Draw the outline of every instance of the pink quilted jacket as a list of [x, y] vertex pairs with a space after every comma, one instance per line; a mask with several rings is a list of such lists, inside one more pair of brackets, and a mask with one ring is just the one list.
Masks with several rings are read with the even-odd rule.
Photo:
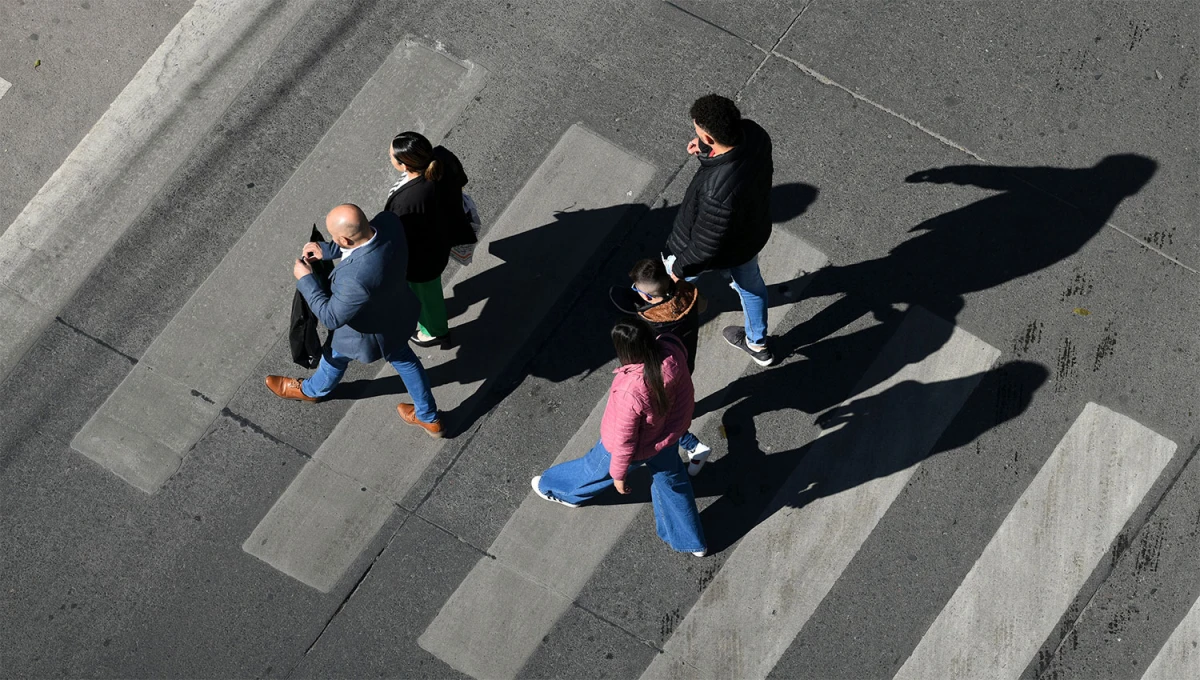
[[601, 425], [601, 441], [611, 455], [610, 474], [614, 480], [624, 480], [630, 465], [652, 457], [665, 448], [677, 442], [690, 426], [694, 410], [694, 388], [687, 366], [686, 353], [679, 339], [669, 333], [658, 336], [658, 343], [663, 355], [662, 372], [669, 399], [669, 408], [662, 414], [651, 413], [649, 390], [643, 378], [643, 368], [640, 363], [617, 367]]

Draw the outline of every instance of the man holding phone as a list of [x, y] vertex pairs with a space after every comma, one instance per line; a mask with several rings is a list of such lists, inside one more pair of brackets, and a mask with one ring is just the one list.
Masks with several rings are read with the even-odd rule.
[[723, 329], [722, 335], [729, 344], [746, 352], [761, 366], [769, 366], [775, 361], [767, 345], [767, 289], [759, 268], [757, 256], [769, 239], [772, 227], [769, 204], [773, 173], [772, 146], [769, 134], [754, 121], [743, 118], [733, 100], [714, 94], [708, 94], [696, 100], [689, 111], [697, 134], [687, 145], [688, 153], [699, 157], [700, 166], [687, 189], [662, 259], [673, 279], [694, 278], [707, 271], [718, 271], [729, 280], [741, 299], [745, 320], [744, 327], [732, 326]]

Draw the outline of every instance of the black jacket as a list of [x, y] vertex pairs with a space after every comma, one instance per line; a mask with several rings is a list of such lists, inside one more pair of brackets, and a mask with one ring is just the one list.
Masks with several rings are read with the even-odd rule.
[[468, 180], [461, 162], [446, 148], [439, 146], [434, 148], [434, 158], [441, 164], [443, 173], [440, 180], [432, 182], [420, 176], [408, 181], [386, 199], [385, 209], [399, 216], [419, 216], [404, 221], [409, 254], [407, 280], [416, 283], [430, 281], [441, 275], [447, 264], [451, 247], [475, 242], [474, 233], [463, 211], [462, 189]]
[[676, 276], [693, 276], [707, 270], [728, 268], [743, 264], [759, 253], [768, 241], [772, 227], [769, 205], [773, 174], [772, 147], [769, 135], [754, 121], [742, 119], [742, 140], [729, 151], [717, 157], [700, 157], [700, 166], [687, 189], [666, 245], [668, 250], [677, 257], [672, 269]]

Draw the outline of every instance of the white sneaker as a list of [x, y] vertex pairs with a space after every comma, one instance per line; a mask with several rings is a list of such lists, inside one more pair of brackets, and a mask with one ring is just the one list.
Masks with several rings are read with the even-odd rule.
[[696, 557], [703, 557], [707, 556], [707, 550], [703, 550], [703, 551], [692, 552], [691, 554]]
[[578, 504], [570, 503], [555, 497], [551, 493], [543, 492], [540, 488], [541, 475], [532, 478], [531, 485], [536, 494], [545, 500], [558, 503], [571, 508], [579, 508]]
[[689, 458], [688, 471], [689, 476], [696, 476], [704, 465], [711, 453], [711, 447], [699, 442], [694, 449], [690, 449], [682, 448]]

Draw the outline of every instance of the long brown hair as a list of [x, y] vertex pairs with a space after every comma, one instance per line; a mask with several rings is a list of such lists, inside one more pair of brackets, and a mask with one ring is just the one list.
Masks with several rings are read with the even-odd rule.
[[652, 411], [656, 414], [664, 414], [669, 408], [669, 397], [662, 377], [661, 364], [663, 358], [658, 346], [655, 330], [646, 322], [637, 316], [618, 320], [612, 329], [611, 336], [618, 358], [622, 365], [641, 364], [643, 368], [643, 379], [649, 391]]
[[404, 164], [409, 171], [422, 174], [427, 181], [436, 181], [441, 179], [443, 170], [440, 163], [434, 157], [433, 148], [428, 139], [419, 133], [412, 131], [406, 131], [393, 138], [391, 145], [391, 153], [393, 158], [400, 163]]

